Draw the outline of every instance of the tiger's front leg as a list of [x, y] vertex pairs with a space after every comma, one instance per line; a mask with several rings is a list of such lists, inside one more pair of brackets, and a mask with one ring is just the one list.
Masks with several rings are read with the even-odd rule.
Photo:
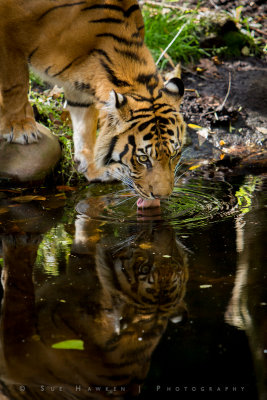
[[[10, 142], [24, 144], [36, 142], [41, 135], [38, 131], [32, 108], [28, 100], [28, 96], [29, 76], [27, 63], [23, 56], [17, 52], [1, 46], [0, 75], [0, 139], [2, 137]], [[2, 44], [0, 39], [0, 45]]]
[[98, 117], [98, 111], [94, 104], [86, 105], [82, 105], [78, 103], [68, 102], [68, 108], [70, 112], [73, 126], [74, 144], [74, 160], [78, 172], [83, 173], [88, 180], [89, 181], [108, 181], [113, 180], [111, 172], [108, 168], [104, 168], [98, 169], [95, 164], [94, 156], [94, 152], [96, 140]]

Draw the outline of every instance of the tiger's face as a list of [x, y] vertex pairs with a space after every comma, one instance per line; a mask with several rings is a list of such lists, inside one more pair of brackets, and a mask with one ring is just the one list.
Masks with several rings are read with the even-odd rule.
[[183, 83], [180, 79], [174, 78], [158, 89], [153, 97], [144, 97], [131, 92], [124, 95], [112, 91], [108, 102], [105, 107], [106, 115], [104, 123], [96, 145], [96, 160], [99, 167], [112, 165], [113, 176], [122, 181], [144, 199], [166, 198], [172, 193], [174, 182], [174, 173], [176, 165], [180, 157], [185, 128], [185, 124], [179, 112], [179, 108], [184, 91]]

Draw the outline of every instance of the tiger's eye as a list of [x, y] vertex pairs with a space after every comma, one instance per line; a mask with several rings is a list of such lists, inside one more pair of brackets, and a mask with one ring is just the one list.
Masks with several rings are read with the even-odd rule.
[[149, 265], [145, 264], [146, 265], [141, 265], [139, 268], [139, 272], [144, 275], [146, 275], [150, 272], [150, 268], [151, 269]]
[[148, 156], [146, 155], [142, 155], [138, 156], [138, 161], [142, 163], [144, 163], [148, 161]]

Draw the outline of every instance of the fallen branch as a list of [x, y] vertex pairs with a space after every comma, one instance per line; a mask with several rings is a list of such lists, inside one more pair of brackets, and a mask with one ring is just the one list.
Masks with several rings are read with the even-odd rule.
[[230, 93], [231, 85], [231, 74], [229, 71], [229, 76], [228, 89], [225, 97], [221, 105], [219, 105], [216, 109], [216, 111], [221, 111], [224, 107]]
[[266, 32], [259, 29], [255, 27], [251, 26], [248, 27], [253, 30], [262, 35], [267, 36], [267, 33]]

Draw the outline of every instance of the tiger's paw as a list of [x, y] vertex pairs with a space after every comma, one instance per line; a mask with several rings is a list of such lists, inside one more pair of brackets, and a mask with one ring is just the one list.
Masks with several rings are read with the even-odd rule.
[[29, 144], [37, 142], [42, 135], [38, 130], [36, 123], [32, 118], [27, 118], [21, 121], [13, 121], [9, 123], [3, 128], [1, 128], [0, 135], [10, 143], [16, 143], [26, 145], [24, 144]]
[[112, 173], [112, 169], [111, 167], [105, 168], [100, 168], [100, 169], [96, 167], [94, 162], [90, 161], [92, 160], [92, 153], [87, 150], [83, 150], [75, 153], [74, 161], [77, 171], [85, 175], [86, 179], [90, 182], [105, 182], [117, 180], [113, 177]]
[[114, 176], [111, 169], [110, 168], [106, 168], [96, 169], [91, 167], [93, 166], [90, 166], [84, 175], [88, 181], [92, 183], [95, 182], [109, 182], [118, 180], [114, 177]]
[[86, 177], [89, 182], [109, 182], [116, 181], [116, 172], [115, 174], [116, 168], [117, 170], [116, 165], [112, 165], [107, 167], [97, 168], [94, 163], [91, 163], [88, 168], [85, 174]]
[[75, 152], [74, 161], [75, 167], [78, 172], [81, 173], [85, 174], [87, 172], [90, 162], [90, 157], [87, 151], [83, 150], [79, 152]]

